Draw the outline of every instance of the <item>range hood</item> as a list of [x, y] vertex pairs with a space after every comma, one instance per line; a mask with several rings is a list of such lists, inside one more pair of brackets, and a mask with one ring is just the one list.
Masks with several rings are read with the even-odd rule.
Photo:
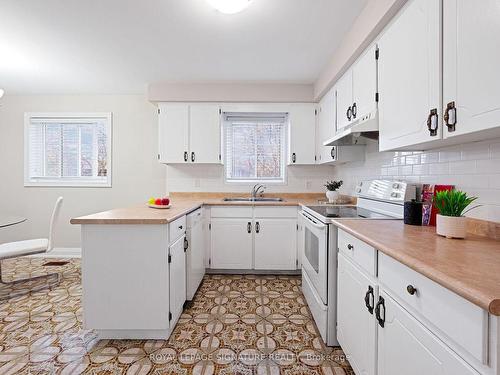
[[327, 140], [322, 144], [325, 146], [344, 145], [363, 144], [363, 140], [359, 138], [362, 137], [377, 140], [379, 132], [378, 119], [378, 110], [375, 110], [360, 118], [354, 122], [348, 127], [341, 130], [333, 137]]

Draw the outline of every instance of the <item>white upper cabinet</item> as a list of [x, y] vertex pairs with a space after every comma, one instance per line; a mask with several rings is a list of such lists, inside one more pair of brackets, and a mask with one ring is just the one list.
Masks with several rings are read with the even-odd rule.
[[192, 104], [190, 107], [190, 158], [191, 162], [200, 163], [221, 163], [220, 154], [220, 109], [218, 105], [210, 104]]
[[315, 135], [316, 115], [316, 104], [310, 103], [304, 103], [302, 104], [292, 104], [290, 108], [289, 115], [290, 128], [289, 137], [289, 148], [288, 163], [289, 165], [294, 164], [300, 165], [309, 164], [315, 164], [315, 146], [316, 139]]
[[380, 151], [400, 149], [422, 149], [430, 147], [429, 143], [442, 138], [441, 103], [440, 87], [441, 83], [440, 45], [441, 27], [441, 0], [410, 0], [383, 33], [378, 42], [379, 51], [378, 70], [378, 87], [380, 95], [378, 106], [379, 110], [379, 143]]
[[376, 98], [377, 90], [377, 63], [376, 54], [377, 46], [373, 45], [364, 52], [364, 53], [353, 66], [352, 71], [352, 89], [353, 95], [352, 114], [353, 120], [360, 119], [364, 116], [376, 110], [377, 106]]
[[159, 103], [159, 160], [163, 163], [220, 163], [220, 108], [218, 104], [178, 103]]
[[159, 103], [159, 160], [163, 163], [182, 163], [187, 162], [189, 149], [189, 106], [185, 104], [173, 103]]
[[351, 123], [353, 119], [353, 73], [352, 69], [349, 69], [336, 84], [337, 106], [337, 115], [336, 130], [340, 131]]
[[337, 119], [336, 126], [337, 132], [341, 131], [355, 121], [360, 119], [367, 114], [374, 111], [376, 107], [377, 79], [377, 62], [375, 53], [376, 49], [375, 44], [372, 47], [368, 48], [354, 64], [342, 77], [337, 83], [336, 87], [337, 95]]
[[316, 137], [316, 163], [320, 164], [332, 161], [331, 160], [331, 146], [323, 146], [323, 142], [333, 137], [335, 133], [336, 125], [336, 86], [323, 96], [319, 103]]
[[500, 127], [500, 76], [499, 72], [500, 62], [500, 5], [498, 0], [483, 0], [479, 2], [467, 0], [444, 0], [443, 68], [444, 74], [443, 91], [444, 95], [443, 104], [445, 112], [448, 116], [448, 121], [444, 125], [444, 138]]

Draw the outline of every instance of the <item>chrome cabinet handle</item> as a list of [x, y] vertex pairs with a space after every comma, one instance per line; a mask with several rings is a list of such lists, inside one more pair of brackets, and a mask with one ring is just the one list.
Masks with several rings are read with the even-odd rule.
[[438, 115], [436, 107], [435, 109], [431, 109], [427, 119], [427, 126], [430, 133], [430, 136], [437, 136], [438, 124]]
[[457, 122], [456, 109], [455, 102], [453, 101], [447, 104], [444, 114], [443, 118], [446, 126], [447, 126], [448, 130], [448, 132], [454, 132], [455, 130], [455, 126]]

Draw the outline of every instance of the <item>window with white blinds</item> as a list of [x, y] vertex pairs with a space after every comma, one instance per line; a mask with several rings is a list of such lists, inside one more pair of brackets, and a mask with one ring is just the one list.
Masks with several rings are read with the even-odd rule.
[[287, 115], [283, 113], [260, 114], [256, 113], [224, 113], [224, 138], [225, 176], [227, 182], [285, 182], [285, 167], [286, 131]]
[[96, 186], [111, 187], [111, 113], [63, 114], [26, 113], [25, 118], [25, 186]]

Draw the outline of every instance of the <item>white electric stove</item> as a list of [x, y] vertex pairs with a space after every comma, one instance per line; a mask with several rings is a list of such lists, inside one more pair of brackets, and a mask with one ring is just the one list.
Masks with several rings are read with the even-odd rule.
[[403, 219], [404, 201], [415, 199], [416, 195], [416, 186], [402, 181], [376, 180], [360, 182], [356, 188], [357, 204], [334, 206], [327, 205], [303, 206], [300, 212], [303, 225], [305, 229], [304, 242], [304, 254], [302, 262], [302, 286], [303, 292], [316, 324], [325, 343], [330, 346], [338, 345], [336, 333], [336, 300], [337, 278], [337, 240], [338, 228], [333, 224], [333, 220], [350, 219], [367, 219], [372, 220]]

